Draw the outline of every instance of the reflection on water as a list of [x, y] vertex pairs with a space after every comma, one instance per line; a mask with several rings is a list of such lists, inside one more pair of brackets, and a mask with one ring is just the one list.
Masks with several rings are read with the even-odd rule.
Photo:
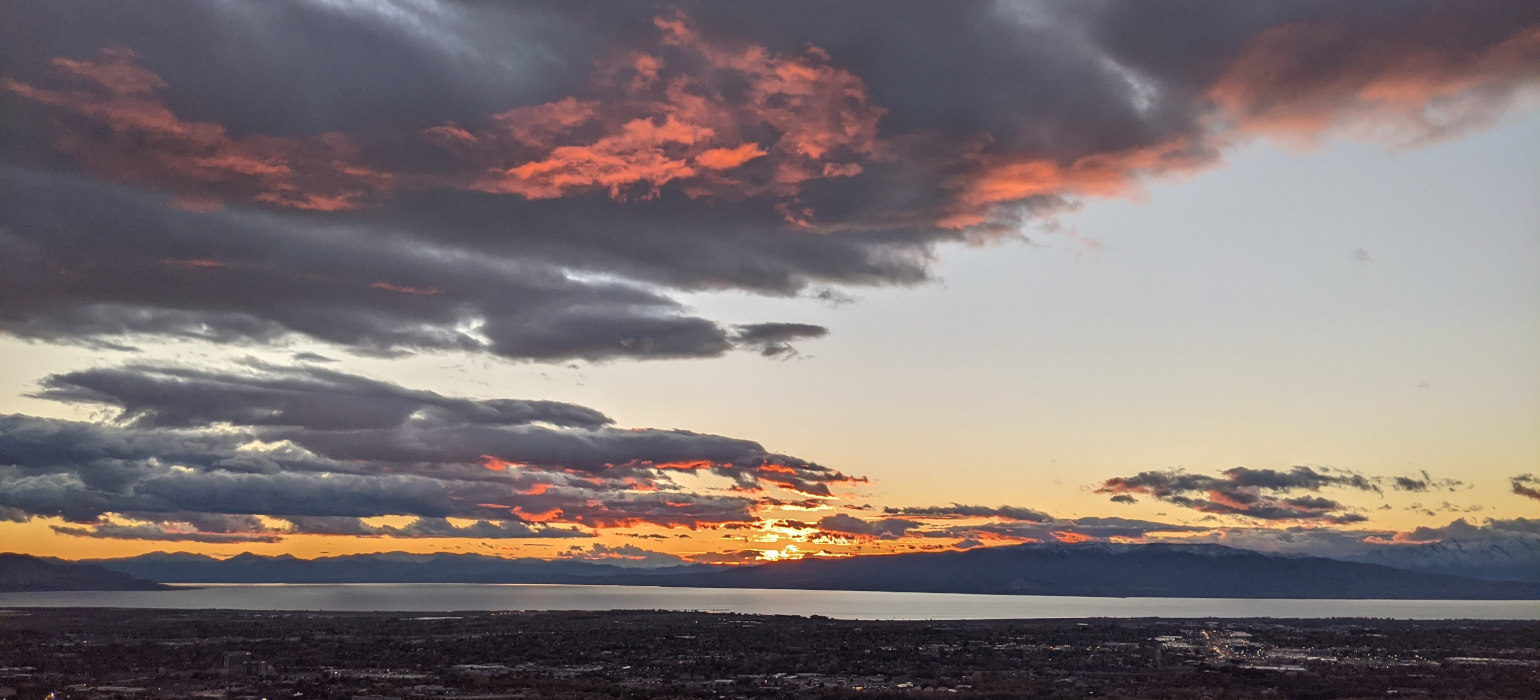
[[367, 611], [603, 610], [620, 609], [700, 610], [760, 614], [818, 615], [851, 619], [986, 619], [1116, 617], [1266, 617], [1295, 618], [1366, 617], [1406, 619], [1540, 619], [1540, 601], [1303, 600], [1285, 599], [1115, 598], [838, 591], [676, 588], [611, 586], [503, 584], [201, 584], [201, 588], [170, 591], [0, 593], [0, 607], [101, 607], [211, 609]]

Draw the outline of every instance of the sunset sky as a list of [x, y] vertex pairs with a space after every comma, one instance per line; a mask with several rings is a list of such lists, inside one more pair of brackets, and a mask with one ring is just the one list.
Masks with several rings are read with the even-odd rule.
[[654, 565], [992, 546], [1039, 541], [1192, 541], [1326, 555], [1454, 538], [1540, 538], [1540, 3], [1527, 2], [989, 3], [451, 3], [432, 0], [124, 3], [12, 0], [0, 15], [0, 550], [78, 559], [162, 551], [321, 554], [449, 551]]

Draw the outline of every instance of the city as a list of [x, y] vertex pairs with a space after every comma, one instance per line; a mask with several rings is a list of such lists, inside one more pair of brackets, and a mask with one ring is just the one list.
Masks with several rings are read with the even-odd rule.
[[0, 697], [71, 699], [100, 698], [436, 698], [464, 700], [502, 698], [693, 698], [1074, 697], [1206, 698], [1524, 697], [1540, 686], [1540, 622], [1468, 622], [1098, 619], [1083, 620], [899, 622], [651, 611], [446, 613], [442, 614], [190, 611], [95, 609], [13, 609], [0, 616]]

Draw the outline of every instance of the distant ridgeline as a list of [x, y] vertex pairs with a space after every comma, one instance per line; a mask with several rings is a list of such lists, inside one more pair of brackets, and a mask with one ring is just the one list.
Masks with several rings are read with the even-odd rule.
[[307, 560], [286, 556], [267, 557], [246, 554], [223, 560], [200, 555], [160, 553], [88, 563], [135, 577], [163, 582], [222, 583], [542, 583], [892, 591], [954, 593], [1136, 597], [1465, 599], [1540, 599], [1540, 582], [1489, 580], [1313, 557], [1266, 554], [1214, 545], [1119, 545], [1091, 544], [1033, 544], [962, 551], [804, 560], [735, 567], [697, 565], [642, 569], [575, 561], [502, 558], [469, 554], [385, 554], [340, 556]]
[[170, 588], [158, 583], [92, 564], [52, 561], [21, 554], [0, 553], [0, 592], [53, 591], [76, 590], [165, 590]]
[[1030, 544], [1010, 547], [979, 548], [962, 552], [941, 552], [839, 559], [809, 559], [717, 572], [701, 576], [665, 577], [666, 584], [711, 587], [796, 588], [1000, 594], [1138, 597], [1463, 599], [1540, 599], [1540, 582], [1498, 581], [1410, 571], [1381, 565], [1339, 561], [1315, 557], [1274, 555], [1213, 545]]

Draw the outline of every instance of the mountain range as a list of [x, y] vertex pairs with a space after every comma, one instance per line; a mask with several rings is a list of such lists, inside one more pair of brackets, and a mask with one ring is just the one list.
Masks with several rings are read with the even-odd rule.
[[302, 559], [290, 555], [264, 556], [246, 553], [225, 559], [187, 553], [154, 553], [129, 558], [88, 560], [93, 564], [130, 575], [167, 583], [581, 583], [622, 576], [680, 575], [711, 571], [716, 568], [705, 564], [642, 569], [575, 560], [512, 559], [474, 554], [414, 554], [394, 553], [349, 555]]
[[156, 553], [129, 558], [85, 562], [134, 577], [169, 583], [316, 583], [385, 582], [543, 583], [823, 589], [1043, 595], [1269, 598], [1540, 599], [1540, 582], [1496, 581], [1305, 556], [1269, 554], [1209, 544], [1068, 544], [1048, 543], [943, 552], [864, 556], [838, 559], [817, 558], [734, 567], [695, 565], [642, 569], [571, 560], [508, 559], [474, 554], [373, 554], [301, 559], [286, 555], [271, 557], [246, 554], [222, 560], [200, 555]]
[[1540, 582], [1540, 539], [1520, 537], [1500, 537], [1496, 538], [1462, 539], [1455, 538], [1415, 545], [1370, 546], [1353, 553], [1335, 557], [1343, 560], [1384, 565], [1413, 571], [1474, 577], [1483, 579]]
[[79, 590], [165, 590], [169, 588], [158, 583], [88, 563], [53, 561], [21, 554], [0, 553], [0, 592]]
[[813, 558], [703, 573], [654, 576], [648, 584], [705, 587], [785, 588], [999, 594], [1140, 597], [1261, 598], [1486, 599], [1540, 599], [1540, 582], [1490, 581], [1475, 578], [1409, 571], [1386, 566], [1305, 556], [1268, 554], [1209, 544], [1054, 544], [979, 548], [972, 550], [830, 559]]

